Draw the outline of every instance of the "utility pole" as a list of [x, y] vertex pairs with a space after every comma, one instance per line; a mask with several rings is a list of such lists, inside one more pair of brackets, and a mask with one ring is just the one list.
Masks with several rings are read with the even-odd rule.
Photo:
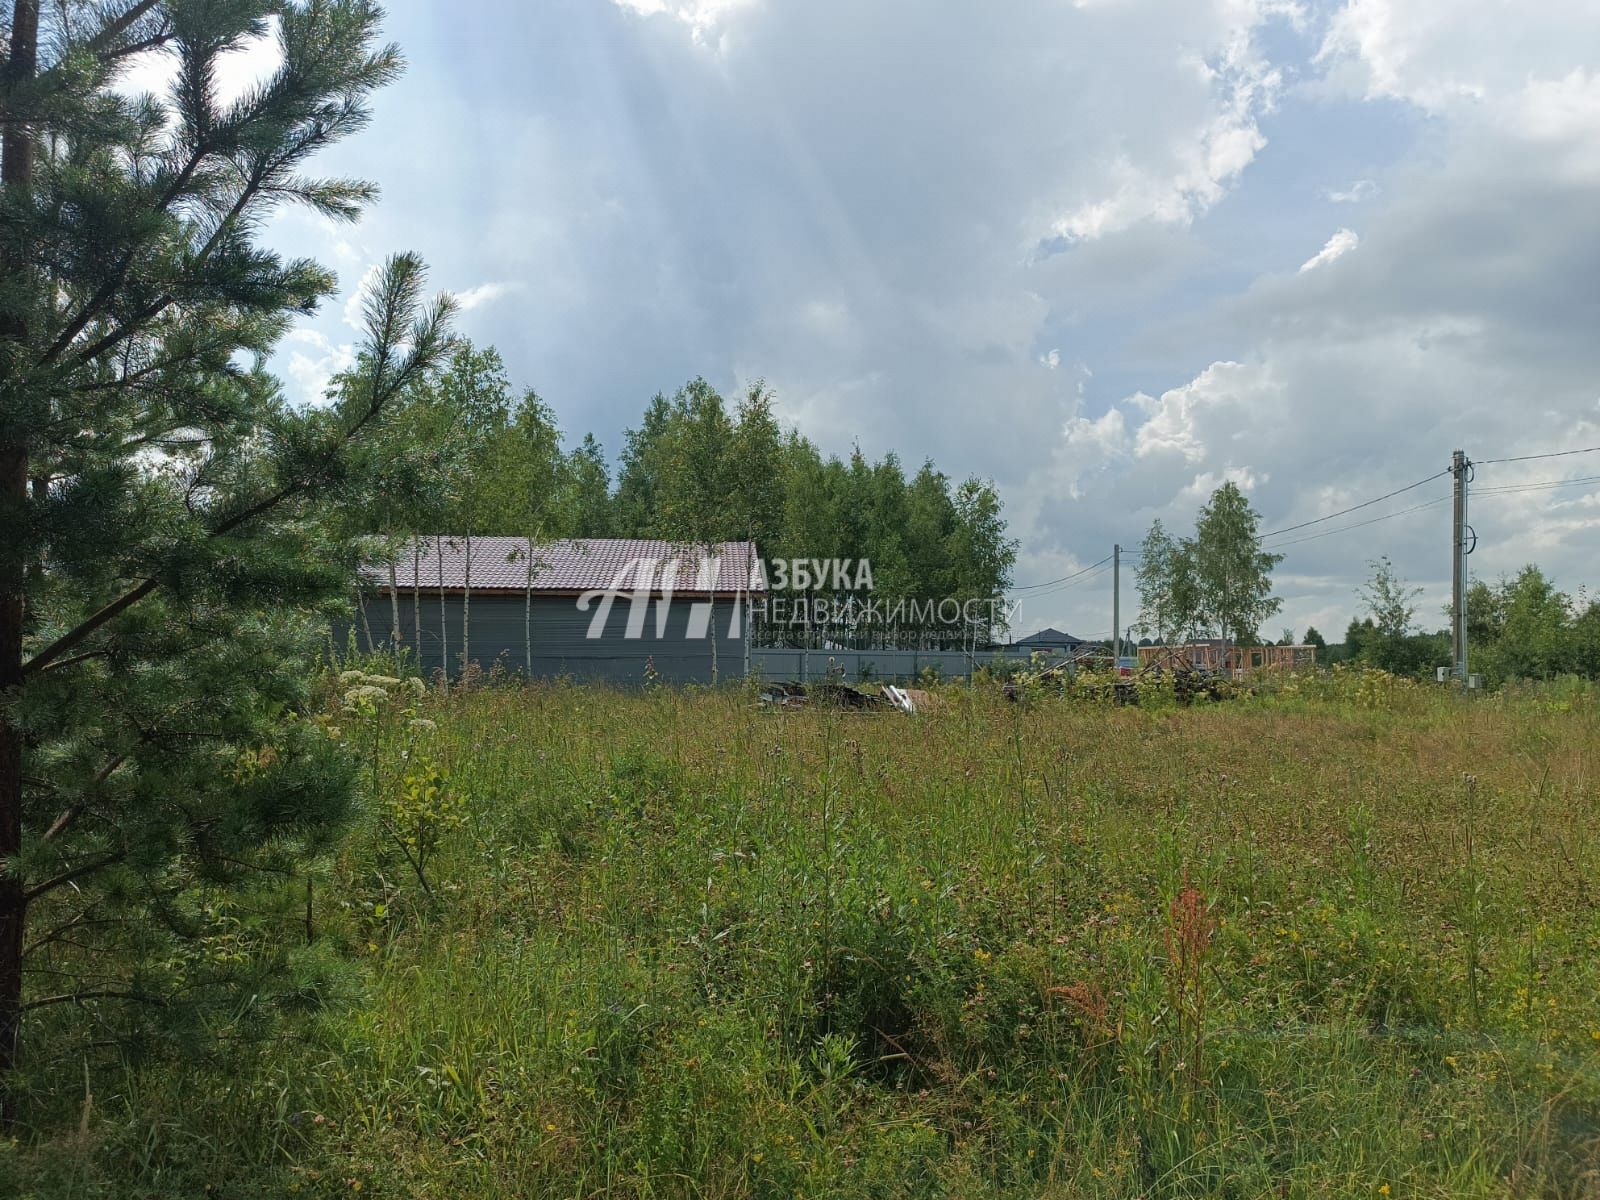
[[1472, 464], [1459, 448], [1452, 455], [1451, 472], [1453, 478], [1452, 631], [1453, 675], [1465, 685], [1468, 677], [1468, 661], [1466, 607], [1467, 583], [1467, 556], [1470, 552], [1469, 539], [1476, 541], [1467, 522], [1467, 493]]
[[1113, 609], [1112, 632], [1112, 671], [1117, 672], [1121, 655], [1120, 598], [1120, 544], [1114, 544], [1113, 557]]

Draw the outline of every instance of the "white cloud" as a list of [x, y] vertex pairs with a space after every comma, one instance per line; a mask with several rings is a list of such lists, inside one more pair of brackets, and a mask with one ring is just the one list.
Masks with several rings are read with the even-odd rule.
[[1321, 250], [1301, 265], [1299, 271], [1304, 273], [1330, 263], [1353, 250], [1359, 245], [1360, 239], [1355, 232], [1347, 228], [1340, 228], [1331, 235]]
[[525, 290], [526, 285], [519, 281], [490, 281], [455, 293], [455, 299], [458, 306], [462, 311], [469, 311], [490, 304], [509, 295]]
[[1053, 348], [1046, 353], [1040, 356], [1039, 360], [1041, 364], [1053, 371], [1059, 367], [1061, 360], [1060, 352], [1058, 348]]
[[1331, 20], [1318, 57], [1321, 62], [1342, 73], [1352, 88], [1369, 97], [1402, 100], [1434, 113], [1459, 112], [1521, 92], [1533, 80], [1560, 78], [1592, 65], [1596, 46], [1600, 44], [1600, 6], [1585, 0], [1538, 0], [1534, 3], [1510, 3], [1506, 0], [1349, 0]]
[[731, 15], [754, 4], [754, 0], [612, 0], [620, 7], [644, 17], [662, 15], [675, 19], [688, 27], [695, 43], [706, 44], [711, 35], [720, 29]]
[[[260, 36], [248, 39], [241, 47], [218, 56], [214, 92], [217, 103], [225, 106], [241, 98], [252, 87], [268, 79], [282, 64], [283, 58], [277, 35], [277, 18], [269, 18], [269, 29]], [[127, 96], [149, 93], [165, 97], [177, 75], [179, 65], [178, 54], [170, 48], [158, 48], [129, 57], [116, 79], [116, 90]]]
[[280, 367], [291, 385], [290, 398], [304, 404], [319, 404], [323, 402], [332, 376], [353, 366], [355, 361], [354, 346], [351, 342], [336, 343], [314, 329], [302, 327], [289, 331], [280, 354]]
[[1334, 203], [1351, 204], [1360, 203], [1373, 199], [1379, 194], [1379, 188], [1376, 182], [1370, 179], [1360, 179], [1353, 182], [1347, 189], [1331, 189], [1325, 192], [1326, 199]]
[[347, 292], [342, 311], [344, 325], [363, 333], [367, 329], [363, 310], [366, 297], [382, 275], [383, 267], [381, 263], [374, 262], [369, 265], [354, 286]]

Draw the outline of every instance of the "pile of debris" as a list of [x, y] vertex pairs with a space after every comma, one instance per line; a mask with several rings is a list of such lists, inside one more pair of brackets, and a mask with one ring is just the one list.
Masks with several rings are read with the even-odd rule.
[[933, 711], [938, 705], [937, 697], [926, 690], [885, 685], [880, 691], [870, 691], [837, 681], [827, 681], [808, 684], [793, 682], [776, 682], [764, 684], [759, 693], [760, 702], [766, 707], [778, 709], [824, 706], [854, 711], [898, 711], [910, 714]]
[[[1117, 705], [1135, 705], [1139, 703], [1140, 681], [1148, 677], [1170, 675], [1175, 696], [1180, 704], [1191, 704], [1197, 697], [1217, 701], [1223, 696], [1218, 674], [1205, 668], [1196, 666], [1182, 656], [1170, 655], [1165, 660], [1153, 659], [1136, 670], [1125, 668], [1117, 674], [1095, 679], [1099, 696]], [[1076, 658], [1067, 658], [1019, 675], [1005, 684], [1004, 693], [1009, 700], [1016, 701], [1027, 685], [1051, 687], [1062, 691], [1083, 670], [1094, 670], [1101, 659], [1081, 655]]]

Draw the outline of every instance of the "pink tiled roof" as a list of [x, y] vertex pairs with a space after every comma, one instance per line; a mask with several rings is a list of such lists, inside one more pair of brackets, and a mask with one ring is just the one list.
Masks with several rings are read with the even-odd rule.
[[[649, 591], [661, 591], [672, 564], [677, 564], [672, 586], [679, 592], [704, 591], [700, 577], [702, 549], [656, 539], [568, 539], [532, 544], [533, 591], [572, 592], [611, 589], [630, 591], [648, 585]], [[415, 583], [423, 589], [464, 591], [467, 581], [467, 538], [462, 535], [417, 538], [415, 558], [411, 543], [401, 545], [395, 559], [395, 582], [402, 592], [411, 590]], [[529, 577], [529, 541], [523, 538], [498, 536], [471, 538], [471, 586], [473, 590], [526, 590]], [[757, 563], [753, 542], [725, 542], [714, 545], [715, 575], [711, 591], [729, 594], [763, 590], [758, 578], [752, 589], [752, 575]], [[389, 570], [386, 562], [364, 566], [363, 572], [377, 587], [388, 588]]]

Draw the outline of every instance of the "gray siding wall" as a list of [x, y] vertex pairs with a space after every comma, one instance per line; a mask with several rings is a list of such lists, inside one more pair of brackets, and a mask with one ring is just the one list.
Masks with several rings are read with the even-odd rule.
[[[474, 594], [470, 602], [470, 657], [487, 673], [498, 664], [504, 671], [542, 677], [570, 676], [580, 680], [642, 685], [648, 660], [663, 681], [709, 683], [712, 678], [712, 638], [686, 636], [694, 599], [672, 599], [662, 636], [657, 636], [658, 599], [650, 601], [640, 638], [626, 638], [631, 604], [626, 598], [615, 601], [596, 638], [588, 637], [597, 609], [578, 610], [576, 597], [534, 597], [532, 604], [532, 663], [527, 662], [524, 597]], [[460, 674], [463, 648], [463, 598], [453, 594], [442, 598], [422, 591], [420, 625], [415, 616], [412, 595], [403, 592], [400, 598], [400, 626], [406, 649], [419, 653], [423, 671], [430, 673], [445, 665], [446, 648], [450, 674]], [[744, 637], [728, 635], [736, 601], [725, 599], [714, 602], [718, 678], [725, 680], [741, 678], [745, 671]], [[375, 644], [387, 645], [392, 618], [389, 596], [366, 597], [366, 614]], [[358, 613], [355, 626], [358, 645], [366, 648], [366, 634]], [[334, 630], [335, 645], [342, 650], [346, 643], [347, 629]]]

